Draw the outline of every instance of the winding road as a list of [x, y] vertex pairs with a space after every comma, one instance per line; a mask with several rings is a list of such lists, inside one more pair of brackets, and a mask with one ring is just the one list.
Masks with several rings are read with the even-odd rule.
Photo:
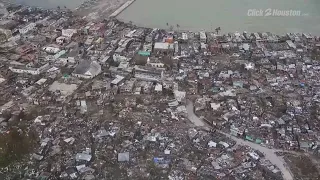
[[[285, 163], [283, 159], [275, 154], [275, 152], [279, 152], [279, 150], [268, 149], [268, 148], [259, 145], [236, 137], [221, 131], [218, 131], [221, 133], [234, 140], [238, 144], [242, 145], [246, 145], [250, 147], [263, 153], [264, 153], [266, 160], [267, 158], [270, 162], [278, 167], [282, 173], [283, 178], [286, 180], [293, 180], [293, 176], [290, 172], [290, 171], [285, 165]], [[187, 103], [186, 107], [188, 115], [188, 119], [196, 126], [208, 126], [198, 117], [194, 114], [194, 106], [192, 101], [188, 100], [187, 99]]]

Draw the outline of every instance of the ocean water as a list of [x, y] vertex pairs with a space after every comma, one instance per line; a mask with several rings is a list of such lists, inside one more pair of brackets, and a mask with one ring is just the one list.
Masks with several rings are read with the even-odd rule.
[[133, 4], [123, 11], [117, 18], [126, 22], [132, 21], [136, 25], [157, 28], [170, 28], [171, 25], [174, 29], [196, 31], [201, 30], [214, 31], [215, 28], [220, 27], [223, 33], [239, 31], [258, 32], [270, 32], [280, 34], [290, 32], [304, 32], [311, 33], [316, 35], [320, 35], [320, 0], [136, 0]]
[[[201, 30], [214, 31], [215, 28], [220, 27], [223, 33], [239, 31], [258, 32], [270, 32], [280, 34], [291, 32], [304, 32], [311, 33], [315, 35], [320, 35], [320, 0], [137, 0], [116, 17], [124, 22], [132, 22], [137, 25], [146, 27], [170, 29], [171, 25], [174, 29], [198, 31]], [[46, 8], [67, 7], [73, 10], [86, 0], [12, 0], [17, 2], [33, 6], [38, 6]]]

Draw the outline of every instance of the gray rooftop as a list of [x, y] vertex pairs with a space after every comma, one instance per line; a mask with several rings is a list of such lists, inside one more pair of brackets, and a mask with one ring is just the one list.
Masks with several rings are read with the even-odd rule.
[[74, 71], [75, 74], [84, 74], [89, 71], [92, 75], [94, 75], [98, 73], [99, 73], [101, 66], [95, 61], [91, 62], [87, 60], [82, 60], [77, 66]]

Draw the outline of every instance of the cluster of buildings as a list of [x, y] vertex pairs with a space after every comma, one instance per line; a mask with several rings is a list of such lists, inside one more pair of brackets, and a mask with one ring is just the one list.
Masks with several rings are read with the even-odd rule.
[[[98, 22], [89, 22], [68, 12], [59, 10], [54, 11], [11, 5], [0, 19], [0, 97], [0, 133], [8, 134], [15, 129], [23, 133], [33, 132], [37, 134], [36, 143], [26, 158], [1, 170], [8, 177], [28, 178], [91, 179], [120, 179], [124, 178], [139, 179], [153, 178], [186, 179], [210, 178], [223, 179], [256, 179], [265, 178], [282, 179], [281, 171], [264, 157], [263, 153], [244, 145], [240, 145], [213, 129], [271, 148], [319, 153], [319, 95], [318, 90], [320, 39], [308, 34], [288, 34], [280, 36], [269, 33], [232, 33], [223, 35], [207, 32], [178, 32], [138, 27], [111, 19]], [[187, 105], [187, 99], [193, 100], [195, 113], [213, 128], [193, 128], [188, 119], [190, 115]], [[28, 165], [27, 172], [24, 165]]]
[[[271, 148], [276, 148], [292, 150], [301, 150], [319, 153], [319, 137], [318, 110], [318, 68], [319, 38], [306, 34], [287, 34], [283, 36], [275, 36], [263, 33], [255, 33], [248, 36], [247, 32], [242, 35], [236, 33], [231, 35], [222, 37], [216, 40], [219, 44], [214, 46], [220, 55], [200, 65], [200, 68], [190, 70], [186, 76], [189, 81], [196, 81], [195, 85], [199, 95], [196, 100], [195, 109], [199, 115], [205, 116], [208, 121], [213, 125], [224, 129], [232, 134]], [[200, 64], [194, 64], [195, 67]]]

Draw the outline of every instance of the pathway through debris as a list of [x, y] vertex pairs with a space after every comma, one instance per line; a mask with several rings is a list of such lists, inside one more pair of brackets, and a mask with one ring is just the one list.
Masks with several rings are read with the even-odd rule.
[[[275, 165], [281, 170], [283, 178], [286, 180], [293, 180], [293, 177], [289, 170], [286, 167], [284, 160], [280, 157], [275, 154], [275, 152], [280, 151], [278, 150], [269, 149], [267, 148], [251, 142], [232, 136], [229, 134], [219, 131], [221, 133], [234, 140], [237, 144], [246, 145], [250, 147], [263, 153], [264, 153], [265, 157], [273, 164]], [[186, 107], [188, 115], [188, 119], [194, 124], [197, 126], [208, 126], [198, 117], [194, 114], [194, 109], [193, 102], [189, 100], [187, 100], [187, 105]]]

